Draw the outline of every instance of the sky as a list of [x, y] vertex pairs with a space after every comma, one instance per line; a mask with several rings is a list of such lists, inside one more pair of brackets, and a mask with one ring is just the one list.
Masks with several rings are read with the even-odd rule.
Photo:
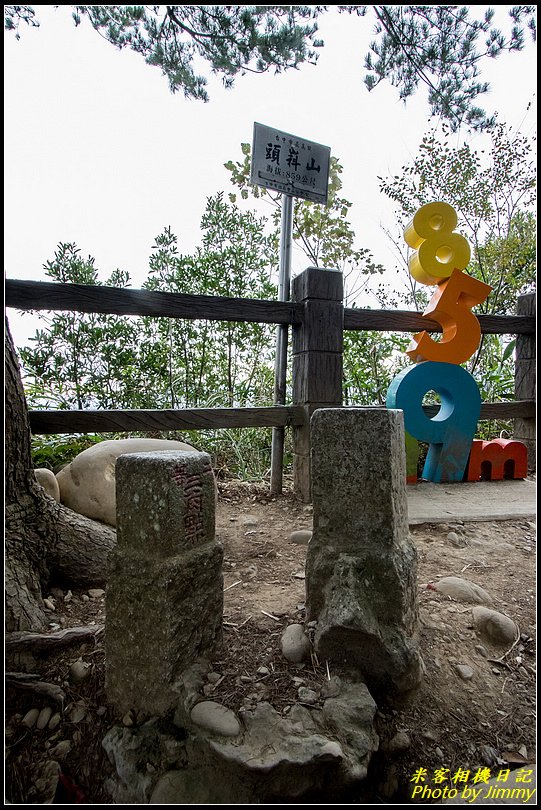
[[[395, 89], [385, 81], [369, 94], [362, 81], [364, 58], [373, 35], [373, 17], [358, 18], [332, 10], [320, 18], [320, 36], [325, 42], [317, 66], [305, 65], [283, 73], [239, 76], [232, 90], [225, 89], [219, 78], [209, 76], [210, 102], [206, 103], [171, 94], [160, 69], [146, 65], [141, 55], [118, 50], [101, 38], [85, 20], [75, 29], [69, 7], [35, 6], [40, 28], [21, 27], [21, 39], [4, 32], [4, 112], [5, 274], [7, 278], [47, 281], [43, 264], [52, 259], [59, 242], [76, 242], [83, 257], [93, 256], [102, 282], [117, 268], [129, 271], [132, 287], [139, 288], [147, 278], [148, 258], [155, 238], [167, 225], [178, 236], [180, 253], [191, 253], [200, 241], [200, 223], [208, 196], [233, 190], [224, 162], [241, 159], [240, 143], [252, 141], [254, 121], [329, 147], [342, 164], [342, 195], [352, 202], [351, 219], [359, 246], [370, 248], [376, 260], [389, 269], [388, 280], [392, 285], [396, 260], [382, 227], [393, 227], [393, 204], [379, 191], [378, 176], [396, 175], [415, 155], [422, 138], [431, 125], [426, 97], [422, 89], [404, 105]], [[524, 51], [484, 61], [482, 77], [493, 89], [480, 103], [489, 112], [498, 111], [499, 120], [530, 137], [536, 131], [536, 47], [529, 41]], [[22, 346], [35, 330], [38, 321], [9, 309], [8, 316], [15, 343]], [[292, 259], [293, 276], [310, 264], [304, 255], [294, 248]], [[499, 24], [507, 31], [506, 6], [496, 6]]]

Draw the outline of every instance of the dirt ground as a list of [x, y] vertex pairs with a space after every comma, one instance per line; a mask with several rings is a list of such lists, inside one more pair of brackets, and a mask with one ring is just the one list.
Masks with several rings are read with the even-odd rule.
[[[418, 593], [420, 609], [420, 647], [426, 672], [420, 689], [403, 707], [379, 707], [377, 721], [381, 744], [364, 787], [349, 803], [387, 803], [411, 801], [411, 777], [420, 766], [428, 770], [427, 784], [436, 768], [465, 769], [490, 768], [494, 777], [501, 768], [531, 767], [536, 760], [535, 645], [535, 524], [524, 519], [500, 522], [428, 524], [410, 527], [418, 555]], [[295, 500], [292, 494], [270, 497], [262, 484], [220, 483], [216, 531], [224, 547], [224, 645], [210, 664], [223, 677], [213, 686], [208, 684], [206, 696], [235, 709], [264, 699], [285, 714], [296, 700], [299, 680], [316, 690], [330, 674], [341, 674], [315, 657], [301, 668], [286, 661], [280, 653], [280, 638], [287, 623], [304, 622], [304, 564], [307, 546], [291, 542], [292, 531], [312, 528], [312, 508]], [[103, 785], [112, 769], [101, 747], [101, 739], [112, 724], [140, 722], [142, 717], [116, 717], [106, 702], [104, 690], [104, 597], [74, 592], [67, 602], [59, 591], [52, 593], [51, 632], [70, 627], [94, 625], [96, 633], [90, 640], [18, 665], [40, 673], [41, 679], [61, 686], [66, 696], [58, 729], [28, 729], [20, 722], [29, 709], [52, 706], [51, 700], [21, 689], [6, 688], [6, 798], [9, 803], [112, 803]], [[485, 589], [495, 600], [495, 609], [515, 619], [521, 634], [509, 648], [493, 648], [473, 631], [471, 606], [444, 596], [430, 586], [441, 578], [450, 575], [464, 577]], [[70, 666], [79, 658], [88, 665], [86, 678], [76, 685], [70, 678]], [[60, 763], [60, 777], [47, 778], [47, 763], [54, 758]], [[389, 752], [389, 743], [399, 730], [407, 744]], [[455, 669], [458, 663], [470, 667], [474, 676], [464, 681]], [[58, 743], [70, 741], [60, 756]]]

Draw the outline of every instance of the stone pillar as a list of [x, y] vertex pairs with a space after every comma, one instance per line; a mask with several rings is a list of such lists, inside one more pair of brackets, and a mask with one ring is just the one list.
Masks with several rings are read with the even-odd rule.
[[117, 547], [109, 554], [106, 599], [106, 693], [109, 700], [121, 714], [130, 709], [142, 710], [150, 714], [162, 715], [175, 705], [179, 697], [176, 687], [182, 674], [197, 658], [212, 654], [221, 640], [223, 613], [222, 547], [215, 539], [215, 482], [209, 457], [206, 453], [173, 451], [129, 454], [119, 457], [116, 463]]
[[310, 486], [310, 417], [318, 407], [339, 407], [342, 403], [343, 349], [343, 277], [341, 271], [310, 267], [293, 279], [292, 288], [292, 300], [304, 304], [303, 324], [293, 327], [292, 334], [293, 403], [305, 407], [305, 425], [293, 428], [293, 471], [295, 492], [302, 501], [311, 501]]
[[386, 697], [415, 688], [419, 684], [421, 668], [417, 644], [418, 614], [415, 549], [410, 539], [407, 514], [405, 441], [402, 411], [380, 408], [319, 409], [312, 415], [312, 494], [314, 517], [312, 538], [308, 547], [306, 569], [306, 603], [308, 620], [317, 620], [315, 644], [320, 660], [326, 659], [359, 670], [374, 696]]
[[[515, 376], [515, 400], [536, 400], [536, 334], [517, 334], [516, 347]], [[536, 470], [536, 420], [535, 415], [530, 418], [518, 418], [514, 420], [514, 430], [513, 437], [526, 445], [528, 453], [528, 469], [532, 471]], [[517, 315], [536, 316], [536, 298], [535, 293], [530, 293], [517, 298]]]

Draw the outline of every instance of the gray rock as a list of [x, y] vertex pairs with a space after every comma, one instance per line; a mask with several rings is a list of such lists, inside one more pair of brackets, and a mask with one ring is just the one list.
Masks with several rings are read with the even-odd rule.
[[40, 712], [39, 708], [33, 708], [27, 712], [21, 720], [21, 724], [27, 728], [31, 729], [35, 726], [39, 716]]
[[474, 607], [472, 610], [474, 627], [476, 631], [496, 645], [507, 645], [513, 643], [519, 634], [519, 628], [513, 620], [498, 611], [483, 607]]
[[196, 451], [192, 446], [182, 442], [160, 439], [138, 438], [102, 441], [83, 451], [59, 472], [56, 477], [59, 489], [61, 503], [77, 513], [116, 527], [115, 465], [118, 458], [125, 453], [172, 451]]
[[104, 736], [102, 744], [121, 784], [115, 791], [117, 798], [124, 800], [120, 803], [148, 804], [156, 778], [156, 773], [149, 770], [148, 765], [152, 766], [157, 773], [178, 768], [186, 765], [186, 748], [184, 743], [170, 736], [160, 733], [154, 721], [150, 721], [135, 729], [126, 728], [118, 726], [112, 727]]
[[51, 707], [44, 707], [40, 712], [36, 722], [36, 729], [43, 730], [47, 726], [50, 720], [52, 713]]
[[86, 706], [82, 703], [74, 703], [69, 713], [69, 718], [71, 723], [77, 723], [81, 722], [85, 719], [87, 712]]
[[70, 740], [62, 740], [49, 750], [49, 753], [53, 758], [61, 760], [67, 756], [71, 749], [72, 745]]
[[436, 583], [434, 587], [438, 592], [457, 600], [461, 602], [493, 605], [493, 598], [482, 588], [474, 583], [459, 577], [450, 576], [443, 578]]
[[447, 534], [447, 538], [452, 545], [459, 548], [466, 546], [466, 540], [455, 532], [451, 531]]
[[297, 530], [292, 532], [290, 536], [290, 542], [295, 544], [302, 545], [308, 545], [312, 537], [312, 530], [306, 530]]
[[223, 804], [225, 795], [231, 803], [249, 803], [252, 795], [241, 786], [234, 786], [223, 771], [217, 774], [216, 767], [205, 767], [192, 767], [181, 770], [172, 770], [165, 773], [161, 776], [155, 786], [149, 801], [150, 804], [205, 804]]
[[70, 666], [69, 675], [70, 681], [75, 684], [83, 682], [91, 674], [91, 664], [83, 661], [82, 659], [78, 659]]
[[467, 665], [460, 664], [456, 664], [455, 669], [457, 673], [461, 679], [466, 681], [472, 679], [474, 675], [473, 669]]
[[310, 655], [311, 647], [310, 642], [304, 631], [303, 625], [299, 624], [291, 624], [285, 630], [281, 638], [281, 645], [282, 653], [287, 660], [293, 663], [300, 663], [308, 659]]
[[303, 686], [298, 688], [298, 698], [300, 702], [305, 704], [312, 705], [316, 705], [318, 702], [318, 697], [317, 693], [313, 690]]
[[[301, 723], [294, 724], [282, 717], [266, 702], [257, 705], [253, 712], [247, 711], [243, 715], [246, 731], [241, 741], [227, 742], [210, 741], [210, 746], [225, 761], [245, 774], [244, 778], [258, 779], [259, 801], [264, 802], [268, 796], [278, 796], [290, 799], [301, 797], [307, 790], [316, 789], [330, 778], [331, 774], [337, 774], [337, 767], [344, 761], [344, 753], [341, 745], [335, 740], [331, 740], [322, 734], [312, 734], [303, 729]], [[269, 732], [272, 728], [272, 745], [269, 745]]]
[[411, 740], [408, 734], [404, 731], [398, 731], [388, 742], [383, 748], [384, 751], [389, 754], [396, 754], [401, 753], [407, 750], [411, 747]]
[[54, 473], [50, 470], [46, 468], [37, 468], [33, 471], [37, 481], [43, 488], [48, 495], [53, 498], [56, 502], [60, 502], [60, 492], [57, 479]]
[[348, 744], [346, 750], [348, 778], [354, 781], [364, 779], [373, 752], [379, 748], [379, 739], [374, 727], [374, 720], [377, 709], [376, 704], [364, 682], [355, 684], [342, 684], [341, 694], [337, 697], [328, 699], [324, 702], [321, 713], [315, 713], [315, 718], [325, 730], [327, 734], [333, 733], [341, 740], [347, 740]]
[[37, 802], [39, 804], [52, 804], [58, 787], [60, 768], [59, 764], [54, 760], [49, 760], [38, 766], [38, 775], [35, 781], [35, 790], [39, 793], [41, 801]]
[[241, 732], [241, 726], [234, 712], [221, 704], [211, 701], [202, 701], [194, 706], [190, 713], [190, 717], [193, 723], [209, 731], [222, 736], [231, 737], [235, 737]]
[[340, 694], [342, 684], [339, 676], [332, 675], [330, 679], [325, 681], [322, 686], [320, 690], [320, 695], [322, 699], [326, 699], [336, 697]]
[[60, 725], [61, 721], [62, 718], [60, 713], [56, 712], [51, 717], [48, 724], [48, 728], [50, 731], [54, 731]]

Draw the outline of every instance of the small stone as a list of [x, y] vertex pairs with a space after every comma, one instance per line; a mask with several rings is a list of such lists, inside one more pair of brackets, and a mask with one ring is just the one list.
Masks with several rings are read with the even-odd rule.
[[316, 692], [306, 687], [302, 686], [298, 690], [298, 697], [300, 702], [309, 705], [316, 705], [318, 701], [318, 696]]
[[482, 657], [487, 658], [488, 656], [488, 652], [484, 646], [479, 644], [475, 645], [475, 649]]
[[63, 740], [53, 747], [49, 749], [49, 754], [55, 759], [64, 759], [71, 750], [71, 742], [68, 740]]
[[241, 675], [240, 678], [240, 682], [245, 684], [250, 683], [254, 680], [253, 679], [251, 676]]
[[64, 603], [68, 603], [72, 600], [73, 596], [72, 591], [70, 590], [68, 590], [66, 594], [63, 599]]
[[52, 713], [52, 709], [49, 707], [44, 707], [40, 712], [36, 724], [37, 729], [42, 730], [46, 727], [50, 720]]
[[60, 725], [61, 719], [61, 714], [57, 712], [52, 715], [50, 719], [48, 724], [48, 728], [50, 731], [54, 731]]
[[58, 788], [60, 766], [56, 760], [47, 760], [42, 766], [38, 766], [39, 777], [35, 779], [35, 788], [40, 795], [40, 799], [39, 804], [52, 804]]
[[91, 669], [91, 664], [85, 662], [81, 659], [79, 659], [70, 666], [70, 681], [75, 684], [80, 683], [86, 679], [90, 675]]
[[500, 676], [501, 674], [500, 670], [498, 668], [494, 667], [492, 670], [493, 674]]
[[86, 602], [90, 601], [90, 596], [89, 598], [88, 594], [82, 594], [81, 596], [81, 600], [84, 602]]
[[209, 683], [206, 684], [202, 686], [202, 693], [206, 696], [207, 696], [211, 695], [214, 691], [214, 685]]
[[310, 530], [306, 530], [297, 530], [292, 532], [290, 536], [290, 542], [294, 544], [301, 545], [308, 545], [312, 537], [313, 532]]
[[425, 730], [420, 733], [422, 737], [430, 741], [437, 741], [438, 737], [437, 733], [430, 729]]
[[492, 642], [499, 645], [507, 645], [512, 643], [516, 640], [519, 633], [518, 627], [514, 621], [507, 616], [497, 611], [484, 607], [473, 607], [472, 611], [474, 627], [476, 631], [485, 636]]
[[292, 624], [287, 627], [282, 636], [281, 641], [281, 645], [282, 653], [287, 660], [293, 663], [300, 663], [309, 657], [311, 646], [309, 640], [305, 634], [303, 626], [299, 624]]
[[77, 723], [81, 722], [85, 719], [86, 715], [86, 707], [82, 704], [75, 703], [72, 708], [69, 715], [71, 723]]
[[464, 680], [470, 680], [474, 677], [474, 672], [472, 668], [466, 665], [456, 664], [455, 669], [460, 678]]
[[466, 543], [465, 539], [461, 537], [454, 531], [451, 531], [447, 534], [447, 538], [452, 545], [458, 548], [465, 547]]
[[99, 716], [104, 716], [107, 710], [106, 706], [99, 706], [96, 710], [96, 714]]
[[493, 767], [506, 764], [502, 758], [499, 755], [496, 749], [492, 746], [485, 744], [481, 744], [478, 749], [481, 759], [487, 766]]
[[385, 747], [385, 750], [389, 753], [399, 753], [408, 750], [411, 745], [411, 740], [408, 734], [403, 731], [398, 731], [389, 741]]
[[437, 746], [436, 745], [435, 752], [436, 756], [442, 761], [445, 759], [443, 751]]
[[45, 598], [43, 601], [44, 606], [46, 610], [50, 611], [54, 611], [55, 607], [54, 603], [51, 599]]
[[263, 666], [259, 667], [256, 674], [260, 677], [263, 678], [263, 677], [267, 677], [270, 675], [270, 671], [267, 666]]
[[95, 588], [97, 589], [89, 589], [88, 592], [89, 597], [93, 599], [98, 599], [104, 596], [105, 594], [105, 590], [100, 588]]
[[123, 716], [122, 721], [123, 725], [126, 727], [132, 727], [134, 724], [134, 719], [132, 711], [130, 710]]
[[461, 602], [481, 604], [493, 604], [493, 598], [482, 588], [474, 583], [459, 577], [450, 576], [443, 578], [436, 583], [434, 587], [438, 592], [457, 600]]
[[240, 725], [233, 711], [218, 703], [211, 701], [204, 701], [195, 705], [192, 710], [190, 716], [193, 723], [219, 735], [230, 737], [236, 736], [240, 733], [241, 729]]
[[207, 674], [207, 679], [210, 684], [214, 684], [218, 682], [221, 678], [222, 677], [219, 673], [215, 672], [211, 672]]
[[40, 710], [36, 708], [33, 708], [26, 713], [21, 722], [22, 725], [29, 729], [34, 727], [40, 714]]

